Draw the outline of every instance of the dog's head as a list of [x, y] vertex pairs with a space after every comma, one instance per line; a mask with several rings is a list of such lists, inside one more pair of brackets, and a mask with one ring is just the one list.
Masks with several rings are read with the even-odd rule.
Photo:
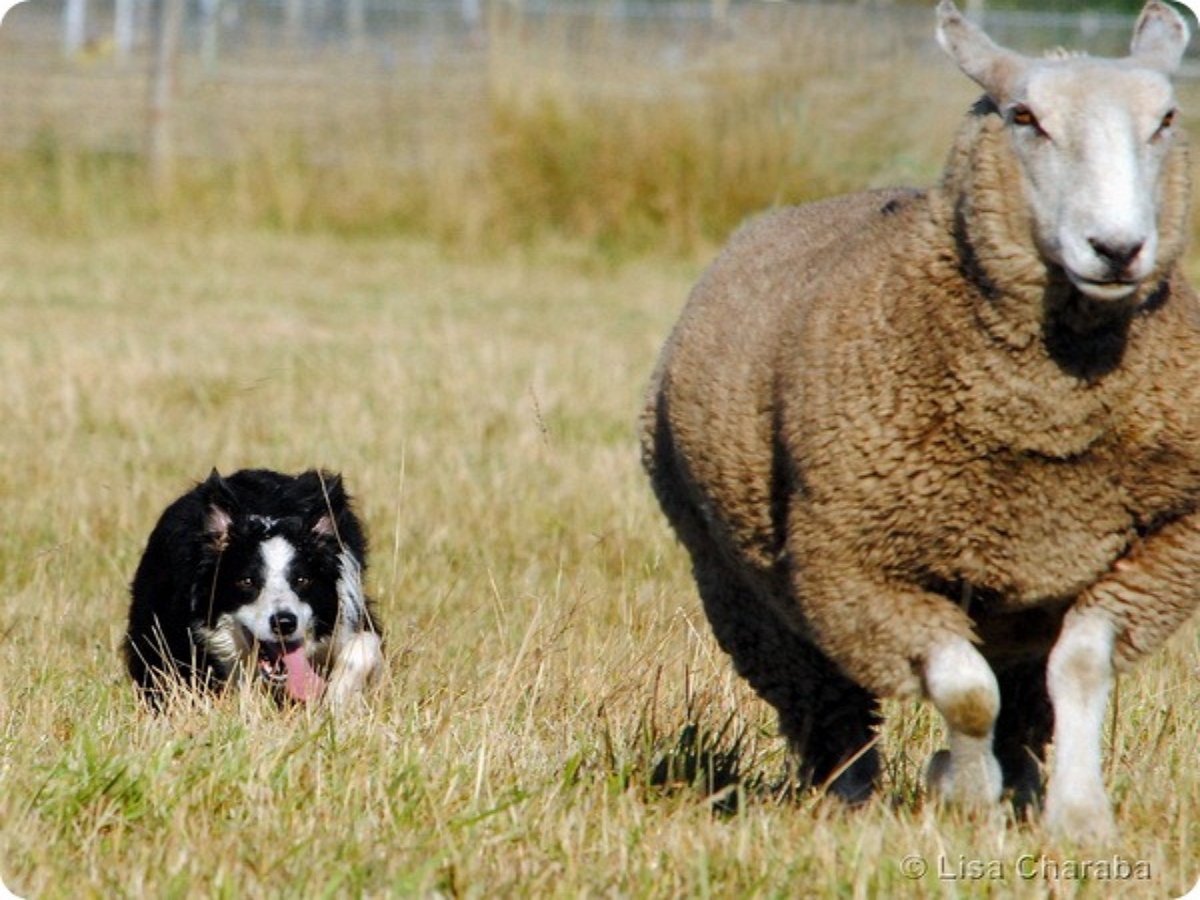
[[199, 487], [205, 510], [201, 571], [192, 603], [197, 632], [209, 655], [231, 671], [239, 666], [252, 670], [297, 700], [310, 700], [322, 692], [325, 683], [312, 662], [322, 665], [333, 630], [348, 619], [361, 615], [359, 604], [342, 601], [362, 596], [360, 574], [365, 546], [339, 477], [314, 471], [293, 477], [262, 471], [240, 472], [227, 479], [215, 472]]

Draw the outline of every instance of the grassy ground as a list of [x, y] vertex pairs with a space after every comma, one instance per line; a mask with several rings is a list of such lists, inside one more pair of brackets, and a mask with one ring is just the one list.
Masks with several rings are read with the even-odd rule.
[[[661, 257], [614, 266], [550, 247], [474, 261], [421, 243], [275, 235], [124, 233], [104, 239], [38, 239], [9, 232], [0, 236], [0, 395], [5, 425], [0, 472], [6, 535], [0, 553], [0, 872], [22, 896], [279, 897], [449, 895], [1113, 897], [1115, 882], [1048, 873], [1046, 864], [1081, 858], [1031, 825], [967, 820], [924, 805], [917, 774], [940, 737], [920, 705], [890, 707], [887, 798], [855, 813], [777, 791], [786, 767], [770, 714], [736, 680], [707, 632], [683, 561], [638, 471], [632, 425], [642, 384], [697, 266]], [[168, 500], [210, 469], [253, 464], [290, 469], [321, 463], [344, 471], [375, 541], [370, 583], [389, 633], [389, 673], [370, 714], [340, 722], [304, 710], [281, 716], [249, 696], [153, 718], [139, 709], [117, 663], [127, 583], [154, 518]], [[1122, 684], [1108, 771], [1125, 837], [1112, 852], [1138, 869], [1117, 885], [1121, 897], [1177, 897], [1200, 873], [1200, 775], [1194, 762], [1200, 646], [1194, 627]], [[931, 867], [922, 878], [907, 878], [910, 856]]]
[[[231, 154], [182, 168], [171, 196], [148, 196], [136, 156], [138, 107], [122, 110], [117, 99], [143, 96], [135, 74], [54, 67], [38, 73], [40, 138], [0, 154], [0, 658], [0, 874], [22, 897], [320, 897], [449, 896], [1166, 898], [1180, 895], [1200, 876], [1199, 637], [1194, 622], [1164, 653], [1121, 681], [1106, 755], [1123, 841], [1099, 853], [1060, 846], [1031, 824], [967, 818], [926, 805], [919, 774], [942, 736], [925, 707], [889, 705], [885, 796], [857, 813], [786, 791], [786, 763], [771, 714], [733, 675], [704, 623], [682, 551], [674, 544], [636, 462], [635, 416], [655, 355], [712, 246], [749, 210], [859, 185], [930, 180], [973, 90], [909, 31], [863, 28], [879, 11], [816, 10], [762, 4], [735, 32], [685, 47], [686, 66], [666, 69], [629, 37], [498, 28], [486, 53], [444, 81], [382, 83], [344, 103], [320, 77], [288, 96], [184, 77], [183, 119]], [[156, 719], [139, 708], [117, 658], [130, 577], [157, 513], [195, 479], [247, 465], [341, 469], [374, 538], [369, 583], [388, 633], [389, 672], [368, 713], [335, 721], [314, 710], [279, 714], [253, 695], [186, 705]], [[37, 90], [0, 65], [0, 103], [18, 123]], [[265, 117], [299, 98], [331, 117], [298, 128]], [[87, 129], [115, 129], [127, 150], [97, 152]]]

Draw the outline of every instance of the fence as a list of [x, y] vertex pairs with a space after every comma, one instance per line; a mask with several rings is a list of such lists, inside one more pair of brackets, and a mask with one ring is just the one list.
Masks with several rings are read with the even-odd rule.
[[[929, 65], [947, 65], [934, 45], [930, 8], [728, 0], [255, 0], [29, 0], [10, 11], [0, 32], [0, 150], [68, 149], [146, 161], [159, 183], [172, 180], [172, 166], [269, 155], [286, 165], [291, 155], [306, 165], [353, 166], [372, 171], [434, 171], [478, 165], [498, 94], [518, 103], [534, 90], [648, 103], [667, 94], [684, 105], [721, 95], [730, 80], [781, 79], [785, 64], [832, 81], [853, 81], [860, 68], [920, 59]], [[988, 12], [987, 27], [999, 40], [1024, 48], [1080, 44], [1097, 53], [1121, 53], [1127, 45], [1130, 20], [1123, 16]], [[802, 93], [794, 79], [779, 90]]]
[[[480, 0], [98, 0], [31, 0], [11, 10], [0, 33], [0, 94], [5, 102], [3, 142], [25, 143], [40, 129], [78, 130], [82, 139], [118, 150], [142, 142], [128, 131], [133, 109], [143, 113], [152, 90], [146, 79], [179, 73], [178, 91], [159, 83], [153, 105], [200, 92], [215, 100], [245, 92], [282, 95], [282, 106], [311, 119], [321, 111], [286, 95], [327, 96], [335, 83], [343, 101], [357, 82], [375, 89], [381, 81], [393, 81], [397, 89], [441, 92], [436, 80], [460, 81], [464, 70], [486, 67], [489, 19], [518, 17], [560, 48], [603, 35], [606, 51], [620, 53], [620, 44], [634, 44], [640, 54], [650, 47], [663, 67], [678, 69], [683, 79], [695, 65], [688, 53], [698, 43], [745, 28], [751, 35], [743, 50], [752, 60], [754, 21], [763, 17], [764, 0], [568, 0], [498, 0], [486, 8]], [[986, 25], [999, 39], [1023, 46], [1081, 42], [1096, 52], [1121, 52], [1127, 40], [1129, 20], [1123, 16], [990, 12]], [[895, 30], [899, 41], [929, 42], [929, 10], [883, 6], [866, 13], [872, 28]], [[168, 32], [168, 71], [154, 75], [156, 41], [173, 8], [181, 17], [177, 38]], [[169, 115], [165, 106], [155, 110], [157, 119]]]

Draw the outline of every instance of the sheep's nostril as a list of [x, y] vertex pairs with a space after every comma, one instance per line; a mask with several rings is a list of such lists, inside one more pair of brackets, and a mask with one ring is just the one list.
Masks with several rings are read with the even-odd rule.
[[1096, 254], [1108, 263], [1114, 274], [1119, 274], [1131, 264], [1141, 251], [1144, 245], [1143, 241], [1129, 242], [1120, 242], [1089, 238], [1088, 243]]

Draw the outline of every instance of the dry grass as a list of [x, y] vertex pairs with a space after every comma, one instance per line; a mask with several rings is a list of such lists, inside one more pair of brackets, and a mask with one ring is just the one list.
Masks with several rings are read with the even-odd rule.
[[[762, 4], [745, 9], [732, 32], [697, 26], [661, 33], [652, 23], [622, 29], [602, 18], [512, 17], [496, 4], [486, 48], [450, 46], [428, 60], [401, 35], [393, 52], [407, 63], [389, 68], [367, 57], [310, 59], [232, 56], [211, 73], [189, 56], [182, 69], [173, 133], [179, 156], [172, 188], [158, 197], [148, 190], [140, 156], [144, 125], [145, 68], [61, 63], [33, 40], [0, 42], [0, 100], [9, 119], [0, 206], [44, 233], [87, 232], [150, 222], [336, 231], [347, 234], [414, 233], [460, 247], [493, 248], [568, 236], [618, 254], [663, 249], [688, 253], [722, 239], [751, 209], [808, 199], [862, 185], [932, 178], [945, 151], [925, 135], [947, 130], [974, 93], [934, 51], [927, 17], [896, 17], [887, 29], [869, 30], [870, 13], [860, 9]], [[929, 94], [947, 85], [955, 96], [930, 105]]]
[[[422, 244], [242, 233], [211, 237], [126, 233], [103, 241], [30, 238], [9, 232], [0, 239], [0, 377], [6, 455], [0, 482], [6, 521], [0, 600], [0, 733], [3, 746], [0, 861], [6, 880], [26, 896], [366, 896], [515, 894], [553, 896], [1113, 896], [1112, 882], [1018, 878], [1017, 860], [1073, 857], [1032, 826], [971, 821], [924, 806], [917, 773], [939, 737], [921, 706], [894, 706], [887, 734], [889, 796], [857, 814], [781, 792], [786, 767], [769, 712], [734, 678], [703, 623], [687, 571], [638, 472], [632, 425], [643, 380], [696, 267], [654, 259], [612, 267], [563, 252], [515, 253], [479, 262]], [[375, 540], [370, 581], [389, 633], [390, 672], [369, 716], [340, 722], [306, 711], [280, 716], [249, 696], [153, 718], [139, 709], [117, 663], [127, 581], [157, 511], [210, 466], [268, 465], [288, 469], [319, 463], [344, 470]], [[1172, 897], [1200, 872], [1200, 782], [1194, 756], [1200, 647], [1194, 629], [1123, 684], [1109, 771], [1124, 832], [1120, 856], [1148, 862], [1152, 880], [1120, 883], [1121, 896]], [[960, 857], [1004, 867], [1007, 881], [906, 880], [900, 866], [911, 853], [956, 869]]]
[[[734, 677], [703, 622], [682, 551], [674, 544], [638, 468], [633, 422], [654, 357], [711, 245], [750, 209], [847, 187], [931, 178], [971, 89], [893, 32], [869, 39], [764, 5], [751, 70], [743, 33], [694, 46], [709, 81], [670, 84], [635, 52], [614, 61], [571, 56], [580, 36], [498, 31], [473, 88], [477, 114], [453, 120], [480, 140], [470, 160], [442, 156], [433, 99], [387, 94], [391, 135], [359, 131], [352, 104], [329, 129], [359, 148], [334, 168], [311, 130], [276, 143], [235, 115], [233, 132], [200, 92], [188, 114], [251, 152], [186, 174], [166, 205], [146, 197], [136, 157], [91, 152], [64, 112], [33, 151], [12, 157], [0, 186], [0, 510], [0, 874], [23, 897], [685, 896], [1098, 898], [1179, 896], [1200, 874], [1200, 773], [1196, 764], [1200, 643], [1194, 623], [1165, 653], [1122, 681], [1107, 756], [1123, 841], [1101, 853], [1059, 846], [1030, 823], [974, 820], [926, 806], [918, 774], [942, 737], [923, 706], [889, 706], [885, 797], [855, 813], [787, 789], [786, 764], [770, 712]], [[313, 710], [279, 714], [253, 695], [181, 705], [162, 719], [140, 710], [117, 660], [129, 577], [162, 506], [213, 467], [326, 465], [344, 472], [374, 539], [369, 581], [389, 637], [389, 673], [369, 713], [336, 722]], [[1149, 879], [1055, 878], [1041, 862], [1114, 857], [1148, 866]], [[409, 182], [385, 163], [399, 147], [425, 162]], [[85, 96], [87, 80], [59, 72], [55, 97]], [[931, 866], [922, 878], [907, 877], [910, 856]], [[615, 47], [598, 31], [584, 45]]]

